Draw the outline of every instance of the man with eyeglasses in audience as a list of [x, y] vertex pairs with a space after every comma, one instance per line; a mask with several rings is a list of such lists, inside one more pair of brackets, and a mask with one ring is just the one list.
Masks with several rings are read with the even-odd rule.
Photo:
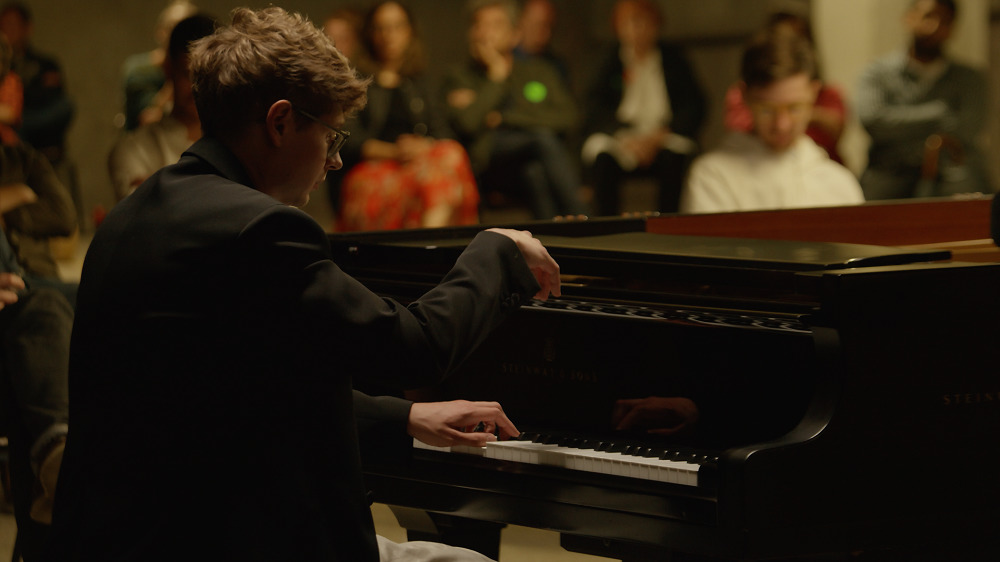
[[849, 170], [831, 159], [806, 133], [820, 84], [816, 77], [813, 51], [806, 39], [797, 34], [777, 29], [754, 38], [745, 50], [741, 66], [743, 96], [752, 114], [753, 126], [751, 133], [731, 132], [716, 149], [696, 158], [681, 195], [680, 212], [702, 213], [859, 204], [864, 201], [859, 182]]

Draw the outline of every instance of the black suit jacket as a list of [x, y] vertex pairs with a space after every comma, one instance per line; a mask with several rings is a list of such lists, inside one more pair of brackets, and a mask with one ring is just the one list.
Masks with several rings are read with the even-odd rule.
[[[706, 117], [705, 95], [691, 67], [680, 48], [661, 41], [658, 45], [661, 52], [663, 73], [670, 102], [672, 118], [670, 123], [666, 124], [673, 132], [697, 141]], [[587, 111], [584, 129], [587, 134], [601, 132], [612, 134], [624, 125], [615, 117], [624, 92], [623, 72], [624, 66], [620, 56], [621, 45], [616, 42], [605, 53], [596, 68], [587, 91]]]
[[[376, 296], [331, 262], [326, 234], [309, 216], [254, 189], [236, 157], [218, 141], [203, 138], [176, 163], [160, 171], [111, 211], [92, 241], [83, 269], [71, 350], [70, 385], [70, 431], [58, 489], [53, 528], [54, 559], [65, 562], [77, 560], [378, 560], [374, 531], [360, 467], [351, 378], [364, 377], [400, 388], [431, 383], [455, 368], [520, 301], [539, 289], [513, 241], [494, 233], [480, 233], [441, 284], [409, 307]], [[378, 403], [365, 403], [365, 419], [377, 417]], [[401, 424], [405, 406], [388, 415]]]

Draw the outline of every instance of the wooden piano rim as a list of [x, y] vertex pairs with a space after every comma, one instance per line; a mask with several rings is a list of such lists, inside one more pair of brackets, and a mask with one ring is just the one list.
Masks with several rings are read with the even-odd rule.
[[990, 237], [991, 208], [993, 196], [962, 197], [920, 200], [880, 201], [851, 206], [733, 212], [725, 213], [678, 215], [663, 215], [647, 218], [646, 231], [665, 234], [716, 236], [765, 239], [866, 244], [914, 249], [945, 249], [951, 251], [956, 261], [1000, 262], [1000, 250]]

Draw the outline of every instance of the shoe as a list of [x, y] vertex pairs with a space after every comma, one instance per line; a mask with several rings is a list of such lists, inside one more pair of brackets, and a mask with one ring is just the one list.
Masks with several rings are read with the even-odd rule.
[[33, 520], [47, 525], [51, 524], [53, 506], [57, 480], [65, 447], [65, 437], [53, 442], [38, 469], [36, 488], [36, 496], [33, 500], [29, 514]]

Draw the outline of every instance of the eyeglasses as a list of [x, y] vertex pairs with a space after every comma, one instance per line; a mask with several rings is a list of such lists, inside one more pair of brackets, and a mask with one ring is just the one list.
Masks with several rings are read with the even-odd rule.
[[346, 143], [350, 136], [349, 132], [335, 128], [319, 119], [319, 118], [306, 111], [293, 107], [294, 110], [306, 118], [327, 128], [333, 133], [332, 139], [329, 140], [328, 153], [327, 155], [328, 159], [334, 159], [338, 153]]

